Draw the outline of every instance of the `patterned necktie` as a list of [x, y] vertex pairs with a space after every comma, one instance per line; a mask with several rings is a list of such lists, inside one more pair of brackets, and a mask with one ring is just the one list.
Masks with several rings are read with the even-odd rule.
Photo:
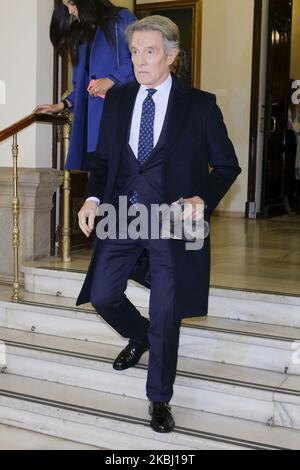
[[[158, 91], [155, 89], [147, 89], [148, 95], [143, 102], [141, 120], [139, 136], [138, 149], [138, 154], [137, 159], [140, 164], [143, 164], [149, 157], [154, 147], [154, 128], [155, 108], [155, 104], [152, 97]], [[133, 190], [129, 196], [129, 201], [133, 204], [138, 204], [138, 194], [136, 190]]]

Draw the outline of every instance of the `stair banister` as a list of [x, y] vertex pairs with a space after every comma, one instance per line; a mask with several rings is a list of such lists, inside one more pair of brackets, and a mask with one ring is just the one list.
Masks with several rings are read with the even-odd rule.
[[[0, 133], [0, 143], [12, 137], [13, 137], [12, 153], [13, 161], [13, 198], [12, 205], [13, 225], [12, 242], [14, 253], [14, 277], [12, 301], [20, 301], [19, 263], [20, 230], [19, 225], [19, 208], [18, 185], [18, 144], [17, 137], [19, 132], [35, 123], [45, 123], [55, 125], [61, 125], [64, 127], [63, 136], [63, 158], [65, 162], [70, 136], [71, 121], [68, 113], [64, 113], [60, 115], [42, 114], [33, 113], [3, 130]], [[62, 257], [63, 261], [70, 261], [70, 220], [69, 216], [70, 200], [70, 171], [64, 171], [64, 182], [63, 186], [64, 192], [64, 201], [63, 205], [64, 211], [62, 237]]]

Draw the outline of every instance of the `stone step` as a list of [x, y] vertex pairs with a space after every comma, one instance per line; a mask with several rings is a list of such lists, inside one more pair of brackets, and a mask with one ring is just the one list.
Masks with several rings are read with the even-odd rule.
[[172, 407], [176, 423], [175, 432], [168, 434], [161, 434], [153, 432], [149, 425], [148, 406], [147, 401], [76, 387], [3, 373], [0, 377], [0, 423], [46, 434], [63, 439], [67, 439], [87, 445], [111, 449], [180, 450], [209, 449], [213, 450], [230, 449], [299, 449], [300, 435], [298, 431], [232, 418], [224, 417], [176, 406]]
[[[300, 429], [300, 377], [277, 373], [188, 358], [179, 357], [173, 403], [181, 407], [269, 424]], [[0, 329], [0, 339], [5, 352], [5, 362], [3, 370], [10, 374], [24, 376], [67, 385], [81, 387], [108, 393], [118, 394], [143, 400], [145, 396], [145, 386], [147, 370], [147, 355], [145, 354], [139, 365], [122, 372], [115, 371], [111, 365], [121, 348], [114, 346], [25, 332], [21, 335], [16, 330]]]
[[[218, 288], [211, 287], [210, 291], [209, 308], [209, 315], [223, 318], [287, 326], [300, 328], [300, 288], [299, 291], [299, 296], [275, 294]], [[59, 268], [55, 263], [50, 257], [50, 262], [31, 262], [22, 267], [22, 271], [24, 275], [26, 292], [45, 294], [50, 296], [61, 297], [77, 298], [81, 288], [85, 275], [85, 271], [77, 269]], [[149, 290], [130, 280], [128, 284], [127, 294], [131, 301], [138, 307], [142, 307], [147, 308], [149, 304]]]
[[50, 436], [49, 435], [30, 431], [23, 429], [5, 425], [0, 425], [0, 450], [9, 450], [13, 451], [20, 450], [98, 450], [102, 448], [89, 446], [63, 439]]
[[[275, 325], [260, 324], [252, 322], [239, 321], [209, 316], [201, 319], [190, 319], [183, 322], [181, 333], [179, 352], [181, 356], [260, 369], [289, 374], [300, 375], [300, 329]], [[64, 337], [120, 346], [124, 346], [126, 342], [121, 338], [88, 306], [79, 309], [75, 307], [71, 299], [57, 297], [51, 306], [51, 296], [31, 294], [26, 294], [24, 300], [18, 303], [0, 300], [0, 326], [23, 331], [30, 331]], [[141, 309], [142, 313], [147, 317], [147, 309]]]

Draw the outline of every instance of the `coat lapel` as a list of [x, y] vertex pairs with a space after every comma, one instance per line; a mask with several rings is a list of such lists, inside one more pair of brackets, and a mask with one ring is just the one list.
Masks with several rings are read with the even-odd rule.
[[[163, 143], [160, 138], [155, 151], [163, 144], [166, 150], [175, 142], [176, 137], [185, 121], [189, 106], [190, 106], [191, 98], [190, 88], [181, 81], [173, 76], [173, 81], [167, 110], [165, 119], [163, 137]], [[118, 121], [118, 137], [116, 140], [117, 149], [119, 153], [126, 140], [136, 98], [139, 89], [139, 85], [137, 82], [133, 82], [124, 93], [120, 102]]]
[[133, 82], [130, 87], [128, 87], [122, 96], [122, 98], [120, 101], [120, 106], [118, 120], [118, 124], [117, 128], [119, 133], [118, 138], [118, 143], [120, 147], [123, 146], [126, 139], [127, 138], [128, 128], [130, 124], [135, 102], [137, 94], [139, 89], [139, 85], [137, 82]]
[[165, 147], [166, 151], [169, 150], [169, 147], [174, 144], [178, 133], [186, 120], [186, 115], [188, 111], [191, 101], [191, 97], [190, 88], [183, 82], [179, 80], [173, 76], [173, 81], [166, 116]]

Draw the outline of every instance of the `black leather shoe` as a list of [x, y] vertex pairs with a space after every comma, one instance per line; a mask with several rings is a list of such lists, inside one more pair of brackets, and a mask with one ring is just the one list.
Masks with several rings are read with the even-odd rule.
[[138, 346], [129, 343], [122, 352], [118, 355], [113, 364], [113, 368], [116, 370], [124, 370], [134, 366], [138, 363], [141, 357], [149, 348], [149, 344]]
[[150, 425], [154, 431], [162, 433], [167, 433], [173, 430], [175, 426], [175, 422], [171, 412], [171, 406], [166, 402], [151, 402], [149, 408], [149, 413], [152, 417]]

